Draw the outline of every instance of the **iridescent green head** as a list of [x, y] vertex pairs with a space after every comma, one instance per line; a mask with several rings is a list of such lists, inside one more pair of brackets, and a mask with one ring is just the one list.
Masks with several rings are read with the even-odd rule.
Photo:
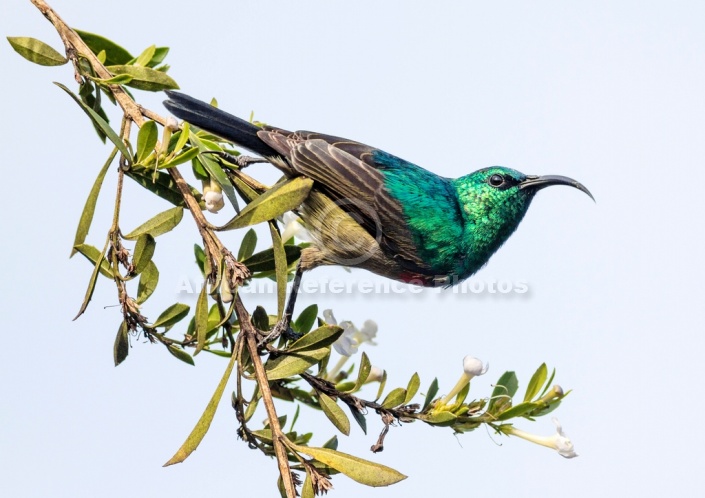
[[540, 176], [528, 176], [518, 171], [509, 168], [496, 166], [482, 169], [454, 180], [466, 226], [464, 237], [468, 245], [466, 249], [468, 255], [467, 270], [474, 274], [516, 229], [524, 216], [537, 190], [553, 185], [567, 185], [581, 190], [592, 198], [591, 194], [582, 184], [568, 177], [554, 175]]

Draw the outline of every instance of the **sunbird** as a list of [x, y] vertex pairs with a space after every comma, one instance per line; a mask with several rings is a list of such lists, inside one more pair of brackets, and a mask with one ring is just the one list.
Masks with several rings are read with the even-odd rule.
[[313, 187], [298, 212], [315, 243], [302, 251], [286, 313], [289, 319], [293, 308], [293, 301], [302, 273], [321, 265], [340, 265], [362, 268], [391, 279], [423, 286], [452, 286], [469, 277], [482, 268], [517, 228], [538, 190], [554, 185], [564, 185], [576, 188], [594, 199], [588, 189], [574, 179], [556, 175], [534, 176], [501, 166], [487, 167], [455, 179], [445, 178], [377, 148], [343, 138], [309, 131], [289, 131], [271, 126], [258, 126], [182, 93], [167, 90], [169, 99], [163, 103], [175, 116], [251, 151], [276, 167], [288, 178], [304, 176], [314, 180]]

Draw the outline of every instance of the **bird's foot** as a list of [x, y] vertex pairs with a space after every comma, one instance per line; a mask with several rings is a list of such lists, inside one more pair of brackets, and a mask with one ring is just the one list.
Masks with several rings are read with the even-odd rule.
[[284, 337], [285, 339], [294, 341], [302, 337], [302, 334], [295, 332], [291, 327], [289, 322], [286, 318], [282, 318], [275, 326], [272, 330], [261, 339], [258, 345], [260, 347], [264, 346], [280, 337]]
[[205, 153], [213, 154], [230, 163], [237, 165], [241, 169], [245, 168], [251, 164], [260, 163], [264, 163], [268, 162], [267, 160], [262, 158], [250, 156], [240, 155], [236, 156], [228, 153], [224, 151], [205, 151]]

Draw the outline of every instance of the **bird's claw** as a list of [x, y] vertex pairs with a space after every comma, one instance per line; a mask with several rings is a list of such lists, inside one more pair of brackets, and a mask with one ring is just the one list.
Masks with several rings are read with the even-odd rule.
[[281, 319], [271, 331], [260, 340], [258, 346], [262, 347], [282, 336], [288, 340], [297, 340], [303, 335], [296, 332], [290, 327], [289, 320]]
[[236, 165], [241, 169], [242, 169], [252, 164], [259, 163], [268, 162], [267, 160], [262, 158], [250, 156], [241, 155], [237, 156], [231, 154], [224, 151], [211, 150], [213, 151], [206, 151], [203, 153], [213, 154], [217, 156], [226, 161]]

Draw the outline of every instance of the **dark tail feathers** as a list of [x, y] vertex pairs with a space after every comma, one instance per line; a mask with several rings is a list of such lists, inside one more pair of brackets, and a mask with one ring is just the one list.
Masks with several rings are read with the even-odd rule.
[[179, 92], [171, 91], [166, 91], [170, 100], [164, 101], [165, 107], [177, 117], [209, 132], [231, 141], [261, 156], [268, 157], [280, 155], [263, 141], [256, 135], [260, 128], [244, 120], [219, 109], [209, 104]]

